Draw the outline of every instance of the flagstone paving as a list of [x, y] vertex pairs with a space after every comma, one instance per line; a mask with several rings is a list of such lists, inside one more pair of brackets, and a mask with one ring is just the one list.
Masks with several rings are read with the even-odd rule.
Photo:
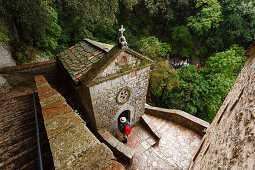
[[192, 157], [200, 143], [202, 137], [190, 130], [174, 123], [170, 121], [165, 120], [153, 116], [147, 115], [149, 118], [151, 123], [158, 131], [162, 136], [158, 145], [155, 145], [156, 141], [141, 125], [138, 125], [132, 129], [132, 131], [128, 139], [128, 143], [126, 145], [133, 149], [135, 153], [133, 159], [133, 164], [127, 167], [128, 170], [151, 170], [156, 169], [169, 170], [178, 169], [187, 170], [191, 162]]

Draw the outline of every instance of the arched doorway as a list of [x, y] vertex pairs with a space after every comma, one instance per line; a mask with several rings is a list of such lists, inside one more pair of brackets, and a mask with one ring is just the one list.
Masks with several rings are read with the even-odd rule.
[[112, 124], [110, 128], [108, 129], [110, 133], [116, 137], [120, 136], [119, 135], [119, 124], [120, 120], [119, 120], [121, 116], [125, 116], [130, 123], [132, 128], [132, 125], [134, 120], [134, 116], [135, 110], [133, 106], [126, 103], [122, 105], [122, 106], [115, 115], [115, 116], [112, 120]]
[[125, 117], [130, 123], [130, 110], [126, 110], [122, 112], [118, 117], [118, 128], [120, 128], [120, 118], [123, 117]]

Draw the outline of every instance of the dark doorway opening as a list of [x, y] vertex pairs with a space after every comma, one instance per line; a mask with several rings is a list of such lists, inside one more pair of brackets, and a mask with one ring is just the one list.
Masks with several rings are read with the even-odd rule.
[[121, 124], [120, 119], [122, 117], [126, 117], [126, 118], [130, 123], [130, 111], [128, 110], [126, 110], [122, 112], [118, 117], [118, 128], [120, 128], [120, 122]]

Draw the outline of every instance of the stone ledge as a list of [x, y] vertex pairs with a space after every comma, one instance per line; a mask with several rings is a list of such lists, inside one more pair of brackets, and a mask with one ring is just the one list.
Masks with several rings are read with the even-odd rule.
[[48, 139], [49, 139], [50, 147], [54, 163], [55, 169], [102, 169], [106, 168], [111, 165], [115, 158], [112, 152], [106, 145], [101, 143], [92, 133], [88, 128], [85, 123], [74, 111], [65, 101], [65, 99], [50, 86], [43, 76], [35, 76], [35, 80], [42, 110], [43, 117]]
[[106, 130], [104, 129], [98, 131], [99, 135], [103, 138], [104, 142], [109, 146], [114, 153], [115, 154], [120, 157], [126, 162], [129, 164], [131, 164], [133, 159], [134, 151], [127, 146], [125, 145], [117, 139], [111, 134]]
[[43, 65], [54, 63], [56, 63], [56, 60], [49, 60], [49, 61], [34, 63], [21, 65], [6, 67], [0, 69], [0, 72], [6, 72], [16, 70], [21, 70], [25, 68], [29, 68], [36, 67]]
[[155, 127], [151, 125], [149, 118], [145, 115], [144, 114], [141, 118], [141, 120], [140, 120], [142, 125], [149, 131], [156, 140], [157, 142], [153, 145], [158, 145], [160, 140], [162, 137], [160, 133], [154, 128]]
[[157, 107], [153, 107], [147, 104], [145, 104], [145, 113], [151, 115], [165, 119], [173, 122], [189, 129], [203, 136], [206, 132], [206, 130], [210, 125], [209, 123], [203, 120], [196, 117], [185, 112], [180, 110], [168, 109], [161, 108]]
[[116, 161], [114, 161], [111, 165], [104, 169], [105, 170], [125, 170], [125, 167], [120, 163]]

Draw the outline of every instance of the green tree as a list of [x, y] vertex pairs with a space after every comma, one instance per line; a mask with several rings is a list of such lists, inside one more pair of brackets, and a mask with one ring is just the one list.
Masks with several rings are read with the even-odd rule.
[[209, 36], [206, 37], [206, 45], [211, 52], [220, 51], [224, 51], [230, 47], [232, 43], [248, 48], [251, 42], [255, 40], [255, 28], [254, 30], [255, 24], [255, 7], [254, 0], [219, 0], [222, 7], [222, 13], [224, 17], [224, 21], [220, 23], [219, 27], [211, 32]]
[[[168, 76], [172, 81], [174, 80], [179, 82], [179, 86], [169, 86], [172, 88], [160, 88], [163, 81], [168, 81], [160, 78], [160, 76], [154, 77], [153, 83], [156, 84], [158, 79], [160, 79], [158, 85], [154, 85], [152, 88], [152, 83], [150, 83], [149, 90], [153, 95], [149, 96], [150, 100], [158, 100], [154, 103], [158, 106], [166, 108], [177, 109], [183, 110], [187, 112], [205, 120], [211, 122], [215, 116], [217, 112], [235, 81], [237, 76], [242, 68], [247, 58], [243, 56], [244, 50], [243, 48], [236, 45], [233, 45], [229, 50], [222, 52], [216, 53], [209, 58], [206, 63], [205, 67], [198, 69], [194, 66], [189, 66], [185, 69], [179, 69], [175, 77], [174, 74]], [[165, 76], [164, 70], [169, 70], [163, 67], [162, 71], [157, 73], [158, 68], [154, 70], [156, 75], [158, 74], [161, 75], [161, 72], [163, 72]], [[155, 98], [150, 98], [152, 96]]]
[[196, 34], [200, 36], [203, 35], [209, 31], [210, 29], [218, 27], [221, 21], [223, 21], [223, 18], [221, 10], [221, 5], [216, 1], [218, 0], [197, 0], [196, 8], [202, 8], [200, 12], [197, 13], [196, 16], [191, 16], [188, 18], [188, 22], [187, 26], [191, 28]]
[[173, 77], [176, 75], [176, 70], [170, 65], [168, 61], [161, 61], [157, 63], [156, 63], [154, 68], [151, 73], [150, 84], [149, 93], [148, 93], [151, 102], [157, 105], [159, 105], [163, 102], [163, 98], [164, 94], [168, 91], [169, 91], [173, 90], [171, 89], [178, 85], [178, 81]]
[[171, 51], [171, 47], [170, 44], [160, 42], [155, 36], [148, 36], [150, 37], [143, 38], [141, 39], [139, 43], [140, 43], [140, 52], [144, 55], [152, 59], [153, 60], [158, 61], [164, 57], [165, 57], [166, 53]]
[[63, 30], [62, 39], [60, 40], [62, 44], [66, 44], [68, 46], [73, 44], [85, 38], [93, 38], [93, 32], [99, 30], [103, 32], [112, 25], [116, 22], [116, 18], [115, 13], [117, 12], [118, 6], [117, 0], [103, 0], [99, 1], [95, 0], [60, 0], [54, 4], [55, 7], [59, 16], [60, 24]]
[[187, 112], [198, 117], [202, 117], [198, 114], [200, 114], [205, 105], [204, 101], [209, 91], [209, 86], [203, 75], [204, 74], [201, 74], [199, 70], [197, 70], [195, 66], [188, 66], [186, 69], [182, 69], [178, 70], [176, 78], [179, 82], [179, 86], [177, 86], [170, 91], [168, 91], [164, 94], [163, 101], [161, 104], [162, 107], [175, 109], [179, 109]]
[[3, 5], [4, 7], [12, 17], [13, 21], [14, 21], [20, 36], [23, 42], [33, 45], [41, 40], [42, 36], [46, 34], [46, 30], [50, 21], [47, 8], [44, 7], [46, 6], [40, 2], [42, 1], [36, 0], [23, 0], [19, 1], [13, 0], [9, 0], [7, 1], [3, 1]]
[[195, 46], [193, 42], [192, 37], [187, 27], [183, 26], [177, 26], [171, 29], [171, 43], [173, 47], [172, 53], [173, 55], [177, 55], [181, 57], [185, 57], [187, 58], [195, 55]]

